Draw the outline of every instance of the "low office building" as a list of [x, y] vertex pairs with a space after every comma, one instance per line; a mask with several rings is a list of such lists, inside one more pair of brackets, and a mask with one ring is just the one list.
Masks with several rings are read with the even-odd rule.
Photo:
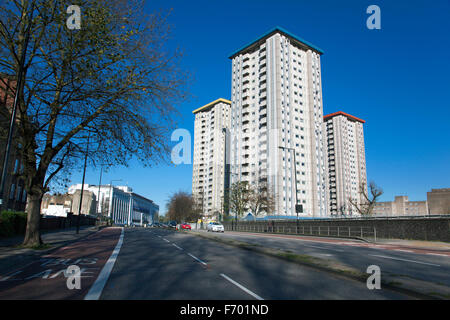
[[[147, 224], [152, 224], [159, 211], [159, 206], [154, 203], [153, 201], [133, 192], [131, 187], [125, 186], [120, 186], [104, 185], [100, 186], [85, 184], [83, 189], [86, 191], [92, 192], [97, 200], [95, 212], [99, 216], [106, 216], [112, 219], [117, 224], [125, 224], [129, 225], [134, 224], [140, 225]], [[81, 184], [77, 184], [69, 187], [68, 194], [74, 194], [77, 190], [81, 190]]]
[[396, 196], [394, 201], [390, 202], [380, 202], [376, 203], [373, 212], [374, 215], [387, 216], [404, 216], [427, 215], [428, 211], [427, 201], [409, 201], [408, 196]]
[[41, 204], [41, 214], [51, 216], [65, 216], [69, 213], [76, 215], [79, 213], [82, 215], [90, 215], [95, 216], [96, 214], [97, 201], [94, 193], [88, 190], [84, 190], [83, 194], [81, 210], [79, 210], [81, 190], [76, 190], [72, 193], [60, 194], [44, 194]]

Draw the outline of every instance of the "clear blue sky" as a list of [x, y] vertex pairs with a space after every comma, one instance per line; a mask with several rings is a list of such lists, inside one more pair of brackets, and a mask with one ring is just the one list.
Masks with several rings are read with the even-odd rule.
[[[190, 130], [193, 139], [193, 110], [220, 97], [230, 99], [231, 66], [228, 55], [275, 26], [280, 26], [323, 49], [322, 72], [324, 115], [341, 110], [365, 120], [365, 142], [368, 179], [376, 182], [385, 192], [380, 200], [389, 202], [396, 195], [408, 195], [411, 200], [426, 200], [426, 192], [434, 188], [450, 187], [450, 1], [424, 1], [420, 0], [400, 1], [303, 1], [299, 0], [279, 1], [250, 0], [228, 1], [172, 1], [150, 0], [148, 6], [149, 11], [174, 8], [168, 22], [174, 26], [170, 46], [183, 48], [185, 53], [182, 66], [193, 73], [195, 80], [191, 88], [193, 98], [178, 107], [182, 116], [179, 120], [179, 127]], [[137, 192], [155, 201], [160, 207], [160, 212], [164, 214], [167, 198], [171, 193], [180, 190], [191, 192], [192, 165], [169, 166], [157, 165], [151, 168], [144, 168], [137, 163], [131, 163], [129, 168], [113, 168], [103, 176], [103, 183], [108, 183], [113, 179], [121, 179]], [[369, 30], [366, 26], [366, 8], [373, 3], [381, 8], [381, 30]], [[85, 183], [98, 184], [99, 172], [88, 170]], [[81, 183], [81, 173], [73, 173], [73, 182]]]

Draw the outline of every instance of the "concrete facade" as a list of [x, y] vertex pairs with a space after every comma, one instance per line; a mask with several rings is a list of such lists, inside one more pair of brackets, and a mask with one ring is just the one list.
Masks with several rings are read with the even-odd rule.
[[427, 192], [427, 201], [429, 210], [429, 214], [433, 215], [446, 214], [450, 214], [450, 188], [443, 188], [441, 189], [432, 189], [431, 192]]
[[193, 111], [195, 116], [194, 135], [193, 169], [192, 188], [192, 194], [197, 208], [203, 212], [203, 216], [208, 219], [219, 216], [223, 211], [226, 166], [225, 161], [226, 144], [225, 144], [227, 132], [230, 126], [230, 109], [231, 101], [224, 99], [218, 99], [206, 105]]
[[395, 200], [391, 202], [380, 202], [376, 203], [373, 212], [374, 215], [387, 216], [405, 216], [424, 215], [428, 215], [428, 208], [427, 201], [409, 201], [408, 196], [395, 196]]
[[327, 215], [326, 175], [326, 151], [324, 147], [322, 86], [320, 58], [323, 52], [316, 47], [282, 29], [277, 27], [231, 55], [232, 64], [231, 123], [231, 184], [238, 181], [246, 181], [254, 185], [265, 180], [275, 199], [275, 215], [296, 216], [295, 203], [304, 205], [302, 216], [319, 217]]
[[365, 121], [340, 111], [335, 113], [324, 116], [324, 121], [323, 126], [326, 133], [328, 163], [327, 161], [328, 177], [327, 185], [329, 200], [329, 211], [330, 215], [359, 215], [355, 207], [348, 201], [351, 199], [359, 204], [365, 200], [361, 192], [361, 186], [367, 194], [367, 179], [363, 125]]

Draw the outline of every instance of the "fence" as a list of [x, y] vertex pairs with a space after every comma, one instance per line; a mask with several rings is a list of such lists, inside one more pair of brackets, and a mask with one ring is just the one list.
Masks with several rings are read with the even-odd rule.
[[242, 224], [225, 224], [225, 231], [237, 231], [248, 232], [263, 233], [286, 234], [317, 236], [339, 237], [358, 238], [376, 242], [376, 229], [372, 227], [356, 226], [311, 226], [283, 225], [273, 225], [269, 224], [265, 225], [261, 224]]
[[351, 218], [347, 219], [341, 218], [337, 219], [331, 218], [317, 219], [289, 220], [275, 220], [237, 221], [224, 222], [225, 230], [232, 230], [254, 232], [265, 232], [328, 236], [339, 237], [357, 237], [365, 239], [400, 239], [421, 240], [450, 242], [450, 215], [444, 216], [410, 217], [384, 218]]
[[[78, 220], [77, 222], [78, 216], [76, 215], [68, 214], [68, 217], [45, 216], [47, 217], [41, 216], [40, 227], [41, 230], [48, 230], [61, 229], [73, 227], [77, 226]], [[91, 225], [96, 225], [97, 219], [91, 216], [81, 215], [79, 223], [80, 226]]]

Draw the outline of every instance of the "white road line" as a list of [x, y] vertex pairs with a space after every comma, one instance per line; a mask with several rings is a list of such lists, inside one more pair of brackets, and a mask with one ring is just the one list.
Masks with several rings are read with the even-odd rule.
[[206, 263], [196, 257], [189, 253], [187, 253], [187, 254], [196, 260], [204, 265], [208, 265]]
[[243, 286], [227, 276], [225, 274], [221, 273], [220, 275], [230, 282], [238, 287], [258, 300], [265, 300], [259, 296]]
[[397, 251], [404, 252], [413, 253], [413, 251], [400, 249], [394, 249], [392, 250]]
[[416, 263], [421, 264], [436, 266], [438, 266], [439, 267], [440, 265], [428, 263], [417, 261], [404, 259], [392, 257], [387, 256], [377, 255], [369, 254], [370, 256], [374, 256], [384, 258], [390, 259], [403, 261]]
[[182, 248], [178, 246], [174, 243], [171, 244], [173, 245], [180, 250], [184, 250]]
[[431, 253], [427, 253], [425, 254], [439, 256], [450, 257], [450, 256], [443, 254]]
[[104, 287], [105, 286], [116, 260], [123, 242], [124, 234], [124, 229], [122, 226], [121, 234], [117, 243], [117, 244], [110, 257], [104, 266], [99, 275], [87, 294], [84, 298], [84, 300], [98, 300], [100, 297]]
[[170, 243], [170, 241], [164, 238], [163, 239], [163, 240], [169, 243]]

